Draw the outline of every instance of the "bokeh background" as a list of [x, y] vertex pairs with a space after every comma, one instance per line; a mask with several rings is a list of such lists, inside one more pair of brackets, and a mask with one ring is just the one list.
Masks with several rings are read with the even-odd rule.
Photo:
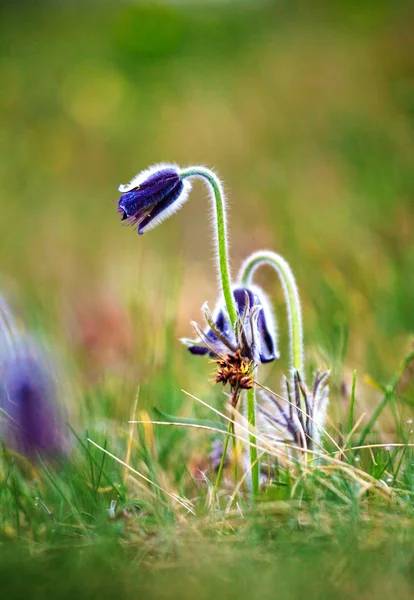
[[[230, 204], [231, 254], [234, 273], [247, 253], [262, 248], [275, 249], [289, 261], [297, 278], [303, 304], [308, 365], [333, 366], [334, 407], [345, 401], [353, 368], [358, 372], [358, 399], [363, 408], [375, 392], [362, 380], [366, 374], [386, 384], [412, 343], [414, 283], [414, 11], [411, 2], [337, 0], [333, 2], [113, 2], [28, 2], [2, 3], [0, 24], [1, 82], [0, 194], [1, 287], [29, 327], [44, 331], [66, 355], [78, 391], [86, 398], [85, 409], [111, 416], [127, 415], [138, 383], [147, 405], [176, 406], [181, 386], [205, 397], [212, 365], [188, 355], [176, 338], [191, 334], [190, 319], [201, 319], [200, 308], [206, 299], [213, 306], [217, 295], [207, 197], [203, 186], [196, 185], [190, 202], [168, 222], [142, 237], [121, 225], [116, 209], [117, 186], [154, 162], [169, 161], [183, 165], [201, 163], [214, 168], [224, 180]], [[272, 296], [280, 325], [282, 360], [263, 372], [267, 382], [277, 387], [286, 364], [287, 346], [283, 297], [274, 274], [263, 269], [257, 279]]]

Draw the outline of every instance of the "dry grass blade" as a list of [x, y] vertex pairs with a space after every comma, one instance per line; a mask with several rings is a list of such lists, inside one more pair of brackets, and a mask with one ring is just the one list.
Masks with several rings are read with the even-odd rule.
[[[287, 460], [289, 464], [294, 464], [286, 454], [281, 454], [280, 447], [300, 450], [300, 448], [283, 442], [276, 442], [272, 440], [270, 443], [258, 430], [254, 429], [249, 425], [248, 427], [238, 423], [238, 427], [248, 434], [254, 433], [257, 441], [258, 440], [265, 444], [265, 447], [261, 447], [254, 443], [257, 449], [275, 456], [280, 459], [284, 460], [285, 464]], [[231, 418], [226, 415], [199, 398], [184, 390], [182, 392], [211, 410], [223, 418], [228, 422], [234, 422]], [[246, 419], [238, 411], [234, 411], [239, 417], [243, 423]], [[250, 443], [242, 438], [241, 438], [247, 443]]]
[[[264, 447], [256, 444], [257, 450], [268, 454], [284, 461], [285, 466], [293, 467], [297, 467], [300, 463], [291, 459], [287, 454], [281, 452], [281, 447], [288, 449], [294, 449], [313, 457], [306, 463], [306, 470], [300, 474], [296, 474], [299, 481], [308, 475], [313, 475], [317, 470], [326, 469], [327, 465], [319, 464], [312, 467], [311, 461], [326, 462], [350, 477], [361, 486], [362, 493], [371, 487], [383, 496], [389, 498], [392, 491], [388, 486], [384, 486], [380, 481], [365, 471], [353, 465], [349, 465], [327, 453], [322, 454], [316, 451], [303, 449], [297, 446], [283, 442], [268, 442], [258, 431], [257, 439], [264, 443]], [[208, 408], [229, 422], [231, 419], [207, 403], [186, 391], [181, 390], [187, 395]], [[250, 433], [250, 428], [239, 424], [238, 426], [247, 433]], [[242, 422], [246, 419], [238, 413]], [[250, 443], [243, 438], [238, 437], [247, 444]], [[403, 448], [407, 444], [398, 444]], [[385, 445], [379, 444], [378, 447], [384, 447]], [[344, 451], [340, 447], [339, 452]]]
[[414, 443], [383, 443], [379, 444], [369, 444], [360, 446], [350, 447], [346, 450], [352, 451], [357, 450], [367, 449], [380, 448], [410, 448], [414, 447]]
[[[358, 419], [355, 423], [351, 430], [346, 437], [347, 438], [342, 438], [343, 440], [343, 445], [341, 449], [341, 453], [343, 456], [343, 453], [347, 450], [351, 450], [351, 449], [348, 445], [350, 440], [351, 440], [353, 435], [360, 425], [365, 417], [366, 413], [362, 413]], [[341, 435], [341, 433], [339, 429], [335, 427], [336, 432], [340, 435]], [[337, 453], [336, 451], [335, 454]]]
[[178, 503], [186, 509], [189, 513], [195, 514], [195, 512], [191, 506], [189, 502], [183, 500], [175, 494], [169, 492], [126, 463], [122, 460], [111, 453], [93, 441], [92, 439], [88, 438], [88, 442], [89, 442], [97, 448], [106, 454], [114, 460], [129, 470], [129, 471], [148, 483]]
[[[224, 436], [228, 436], [243, 442], [247, 445], [256, 447], [256, 449], [261, 451], [262, 453], [271, 454], [271, 446], [267, 448], [260, 446], [251, 442], [247, 439], [242, 436], [235, 433], [224, 431], [220, 429], [205, 425], [192, 423], [157, 421], [150, 420], [145, 422], [155, 425], [173, 426], [207, 430], [220, 434]], [[138, 420], [134, 421], [130, 421], [130, 423], [137, 424], [145, 423], [143, 422], [145, 421]], [[277, 458], [280, 458], [279, 454]]]

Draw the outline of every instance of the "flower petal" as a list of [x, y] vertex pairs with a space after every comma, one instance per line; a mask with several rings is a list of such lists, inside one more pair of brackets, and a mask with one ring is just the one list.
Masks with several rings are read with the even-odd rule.
[[188, 349], [193, 355], [206, 355], [209, 351], [207, 347], [204, 347], [196, 345], [190, 345], [189, 344]]
[[275, 347], [275, 343], [273, 338], [268, 328], [263, 307], [258, 316], [257, 326], [260, 337], [260, 359], [262, 363], [266, 363], [271, 362], [279, 357]]
[[133, 178], [129, 184], [119, 186], [119, 190], [122, 194], [118, 203], [118, 211], [122, 216], [122, 220], [127, 220], [132, 224], [138, 224], [138, 233], [141, 234], [148, 230], [153, 228], [179, 209], [187, 199], [191, 188], [191, 184], [188, 178], [182, 179], [179, 169], [176, 165], [168, 164], [160, 164], [143, 171]]
[[239, 315], [243, 315], [246, 303], [246, 293], [249, 301], [250, 308], [255, 304], [260, 304], [257, 297], [250, 289], [244, 288], [238, 288], [233, 290], [234, 297], [237, 307]]
[[184, 184], [180, 179], [168, 192], [163, 198], [153, 203], [147, 212], [147, 213], [140, 221], [138, 228], [138, 233], [143, 234], [147, 230], [155, 226], [167, 218], [177, 210], [179, 206], [174, 206], [174, 204], [180, 197], [184, 189]]

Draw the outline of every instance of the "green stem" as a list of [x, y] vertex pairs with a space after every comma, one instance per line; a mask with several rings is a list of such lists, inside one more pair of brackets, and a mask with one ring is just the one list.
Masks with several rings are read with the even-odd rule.
[[297, 370], [304, 379], [303, 348], [303, 330], [301, 309], [299, 295], [296, 283], [291, 269], [288, 263], [279, 255], [270, 251], [259, 251], [246, 259], [241, 268], [239, 277], [243, 286], [250, 286], [254, 272], [262, 265], [270, 265], [277, 273], [281, 282], [287, 307], [288, 319], [290, 338], [290, 365], [293, 370]]
[[219, 274], [225, 302], [232, 327], [235, 327], [237, 319], [237, 311], [231, 287], [231, 281], [229, 263], [227, 240], [226, 210], [224, 193], [219, 179], [213, 172], [206, 168], [201, 166], [196, 166], [183, 169], [180, 172], [181, 178], [197, 177], [202, 178], [208, 182], [211, 187], [216, 219], [217, 249], [219, 268]]
[[414, 351], [410, 350], [403, 360], [399, 368], [395, 374], [390, 384], [384, 388], [384, 397], [381, 402], [377, 406], [368, 423], [365, 427], [357, 444], [357, 446], [362, 446], [364, 443], [367, 436], [372, 430], [374, 425], [385, 407], [395, 396], [398, 384], [402, 376], [412, 360], [414, 360]]
[[238, 462], [237, 443], [237, 439], [235, 436], [235, 427], [234, 416], [233, 414], [233, 419], [231, 424], [232, 426], [231, 430], [232, 436], [233, 450], [234, 473], [234, 479], [235, 485], [238, 481]]
[[350, 404], [349, 417], [348, 428], [348, 432], [349, 434], [352, 430], [354, 422], [354, 410], [355, 402], [356, 380], [356, 370], [354, 370], [353, 375], [352, 386]]
[[214, 489], [217, 494], [219, 486], [221, 482], [222, 474], [227, 453], [228, 448], [229, 440], [231, 436], [230, 434], [234, 432], [234, 422], [232, 419], [229, 423], [227, 433], [225, 439], [222, 456], [216, 478]]
[[250, 444], [249, 448], [250, 454], [250, 463], [252, 487], [252, 496], [253, 504], [259, 496], [260, 486], [260, 470], [257, 452], [256, 442], [256, 438], [253, 430], [256, 424], [256, 411], [255, 388], [247, 390], [247, 417], [249, 425], [252, 430], [249, 434], [249, 438]]
[[[299, 295], [297, 287], [293, 273], [289, 265], [283, 257], [271, 251], [259, 251], [249, 256], [242, 265], [239, 275], [239, 279], [244, 287], [251, 285], [254, 272], [262, 265], [270, 265], [277, 273], [281, 282], [287, 307], [290, 343], [290, 365], [292, 384], [292, 389], [294, 389], [293, 376], [294, 371], [298, 371], [304, 381], [303, 346], [303, 331], [302, 316]], [[306, 414], [306, 402], [300, 393], [300, 400], [301, 408]]]

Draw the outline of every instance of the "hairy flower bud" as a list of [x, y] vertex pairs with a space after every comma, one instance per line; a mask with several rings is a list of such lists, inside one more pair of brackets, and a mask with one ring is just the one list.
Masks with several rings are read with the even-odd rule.
[[181, 178], [178, 169], [175, 165], [160, 164], [143, 171], [133, 178], [129, 184], [119, 186], [119, 190], [122, 194], [118, 204], [118, 211], [122, 216], [122, 220], [128, 220], [132, 225], [136, 225], [139, 235], [155, 227], [178, 210], [187, 199], [191, 186], [190, 182]]

